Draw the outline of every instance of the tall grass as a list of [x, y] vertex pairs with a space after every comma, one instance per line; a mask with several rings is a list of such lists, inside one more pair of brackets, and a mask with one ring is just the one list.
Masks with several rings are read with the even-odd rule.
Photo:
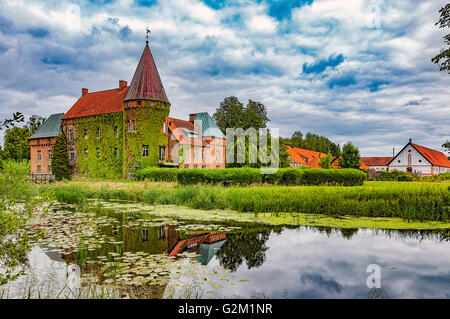
[[410, 183], [400, 186], [391, 182], [377, 187], [368, 186], [356, 187], [325, 187], [321, 186], [295, 187], [270, 186], [262, 187], [188, 186], [184, 187], [123, 190], [113, 190], [105, 188], [95, 189], [89, 189], [78, 187], [60, 187], [55, 191], [58, 201], [66, 203], [82, 203], [86, 198], [117, 199], [139, 201], [152, 204], [170, 204], [183, 205], [198, 209], [229, 209], [241, 212], [283, 212], [320, 213], [332, 215], [347, 215], [377, 217], [399, 217], [407, 220], [434, 221], [449, 221], [450, 193], [447, 188], [431, 185], [423, 185], [419, 183]]

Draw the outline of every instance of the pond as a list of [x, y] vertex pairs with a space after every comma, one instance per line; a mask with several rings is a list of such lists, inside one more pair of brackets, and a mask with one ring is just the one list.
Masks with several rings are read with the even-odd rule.
[[340, 229], [321, 227], [291, 226], [272, 226], [246, 221], [244, 217], [237, 221], [231, 221], [220, 215], [191, 210], [185, 214], [180, 214], [181, 206], [147, 206], [135, 203], [93, 202], [82, 206], [53, 205], [48, 214], [37, 216], [31, 224], [30, 233], [43, 233], [28, 254], [29, 263], [23, 267], [27, 274], [5, 285], [0, 287], [0, 297], [7, 298], [39, 297], [44, 298], [299, 298], [450, 298], [450, 248], [449, 231], [413, 231], [358, 229]]

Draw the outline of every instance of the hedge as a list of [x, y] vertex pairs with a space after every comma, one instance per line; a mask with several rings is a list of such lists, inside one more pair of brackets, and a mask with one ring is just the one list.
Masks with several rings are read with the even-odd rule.
[[385, 171], [381, 172], [380, 179], [382, 181], [413, 181], [413, 176], [405, 172], [397, 170], [392, 170], [394, 171]]
[[177, 177], [178, 183], [182, 185], [205, 184], [220, 184], [225, 186], [236, 185], [240, 186], [265, 183], [265, 184], [292, 185], [332, 185], [355, 186], [363, 185], [366, 175], [365, 173], [355, 169], [310, 169], [288, 168], [279, 169], [275, 174], [261, 174], [260, 169], [248, 168], [229, 168], [231, 169], [215, 170], [191, 169], [182, 169], [177, 172]]
[[150, 167], [152, 168], [147, 168], [141, 169], [136, 171], [135, 176], [138, 180], [142, 180], [146, 179], [151, 181], [155, 181], [176, 182], [177, 180], [177, 173], [179, 170], [175, 168], [160, 168]]

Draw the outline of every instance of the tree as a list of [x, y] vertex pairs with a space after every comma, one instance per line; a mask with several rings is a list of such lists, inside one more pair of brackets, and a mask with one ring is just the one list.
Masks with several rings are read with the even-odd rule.
[[450, 160], [450, 141], [447, 140], [443, 145], [442, 143], [442, 147], [446, 149], [445, 151], [449, 154], [449, 157], [448, 157]]
[[319, 162], [319, 166], [322, 168], [327, 169], [331, 168], [331, 164], [333, 159], [333, 157], [330, 151], [329, 150], [326, 157], [321, 157]]
[[227, 128], [232, 128], [243, 127], [243, 119], [244, 109], [243, 104], [239, 101], [237, 97], [231, 96], [226, 98], [221, 102], [219, 107], [213, 115], [213, 117], [217, 125], [225, 135]]
[[4, 159], [23, 160], [30, 160], [30, 150], [28, 140], [32, 133], [28, 128], [24, 127], [22, 128], [18, 127], [14, 127], [10, 129], [7, 129], [4, 139]]
[[51, 160], [52, 166], [52, 171], [55, 176], [55, 179], [59, 181], [63, 179], [70, 179], [70, 171], [68, 155], [67, 153], [66, 138], [64, 134], [60, 132], [60, 135], [56, 137], [52, 152]]
[[34, 134], [44, 122], [45, 122], [46, 118], [36, 115], [32, 115], [25, 126], [26, 127]]
[[260, 102], [249, 100], [247, 105], [243, 112], [243, 116], [242, 120], [244, 129], [253, 128], [257, 130], [261, 128], [267, 128], [267, 122], [271, 121], [267, 116], [267, 111], [265, 105]]
[[[448, 45], [448, 48], [441, 49], [440, 53], [434, 57], [431, 61], [436, 64], [440, 67], [440, 71], [447, 70], [450, 75], [450, 33], [444, 36], [444, 43]], [[440, 9], [440, 20], [434, 25], [439, 25], [439, 28], [450, 28], [450, 3], [444, 7]]]
[[339, 166], [343, 168], [354, 168], [359, 169], [361, 163], [359, 149], [350, 142], [346, 143], [348, 144], [344, 144], [342, 151], [342, 157], [339, 161]]
[[14, 126], [16, 122], [17, 123], [22, 122], [24, 121], [24, 117], [22, 113], [18, 112], [17, 112], [13, 114], [13, 118], [11, 119], [6, 119], [2, 122], [0, 122], [0, 130], [2, 130], [4, 128], [8, 129], [9, 128]]

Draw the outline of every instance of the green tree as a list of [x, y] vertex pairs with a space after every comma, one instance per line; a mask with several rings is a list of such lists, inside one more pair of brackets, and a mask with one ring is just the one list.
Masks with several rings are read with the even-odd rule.
[[66, 138], [64, 134], [60, 132], [60, 135], [56, 137], [54, 146], [53, 147], [51, 160], [52, 166], [52, 171], [55, 176], [55, 180], [69, 179], [70, 175], [69, 159], [68, 158], [66, 142]]
[[333, 157], [330, 151], [329, 150], [326, 157], [321, 157], [319, 162], [319, 166], [322, 168], [327, 169], [331, 168], [331, 165]]
[[[450, 33], [444, 36], [444, 43], [449, 46], [448, 48], [441, 49], [440, 53], [431, 59], [432, 62], [437, 64], [440, 68], [440, 71], [447, 70], [450, 75], [450, 34]], [[436, 25], [439, 25], [439, 28], [450, 28], [450, 3], [440, 9], [440, 18]]]
[[213, 115], [213, 117], [217, 125], [225, 135], [227, 128], [232, 128], [243, 127], [243, 119], [244, 109], [243, 104], [239, 101], [237, 97], [231, 96], [225, 98], [223, 102], [221, 102], [219, 107]]
[[340, 167], [345, 168], [354, 168], [359, 169], [361, 163], [359, 149], [350, 142], [346, 143], [348, 144], [344, 144], [342, 151], [342, 157], [339, 161], [339, 163]]
[[6, 159], [21, 160], [25, 159], [26, 160], [30, 160], [30, 150], [28, 140], [32, 133], [29, 129], [25, 127], [21, 128], [19, 127], [14, 127], [6, 130], [4, 140], [4, 158]]
[[442, 147], [446, 149], [445, 151], [449, 154], [449, 157], [448, 157], [450, 160], [450, 141], [447, 140], [443, 145], [442, 143]]
[[24, 122], [24, 117], [22, 113], [18, 112], [17, 112], [13, 114], [13, 118], [11, 119], [6, 119], [1, 122], [0, 123], [0, 130], [2, 130], [4, 128], [8, 129], [9, 128], [15, 126], [15, 124], [20, 122]]
[[46, 118], [36, 115], [32, 115], [25, 126], [26, 127], [34, 134], [44, 122], [45, 122]]
[[254, 128], [257, 130], [261, 128], [267, 128], [267, 122], [271, 121], [267, 116], [267, 111], [265, 105], [260, 102], [249, 100], [247, 105], [242, 114], [243, 118], [242, 117], [243, 129]]

